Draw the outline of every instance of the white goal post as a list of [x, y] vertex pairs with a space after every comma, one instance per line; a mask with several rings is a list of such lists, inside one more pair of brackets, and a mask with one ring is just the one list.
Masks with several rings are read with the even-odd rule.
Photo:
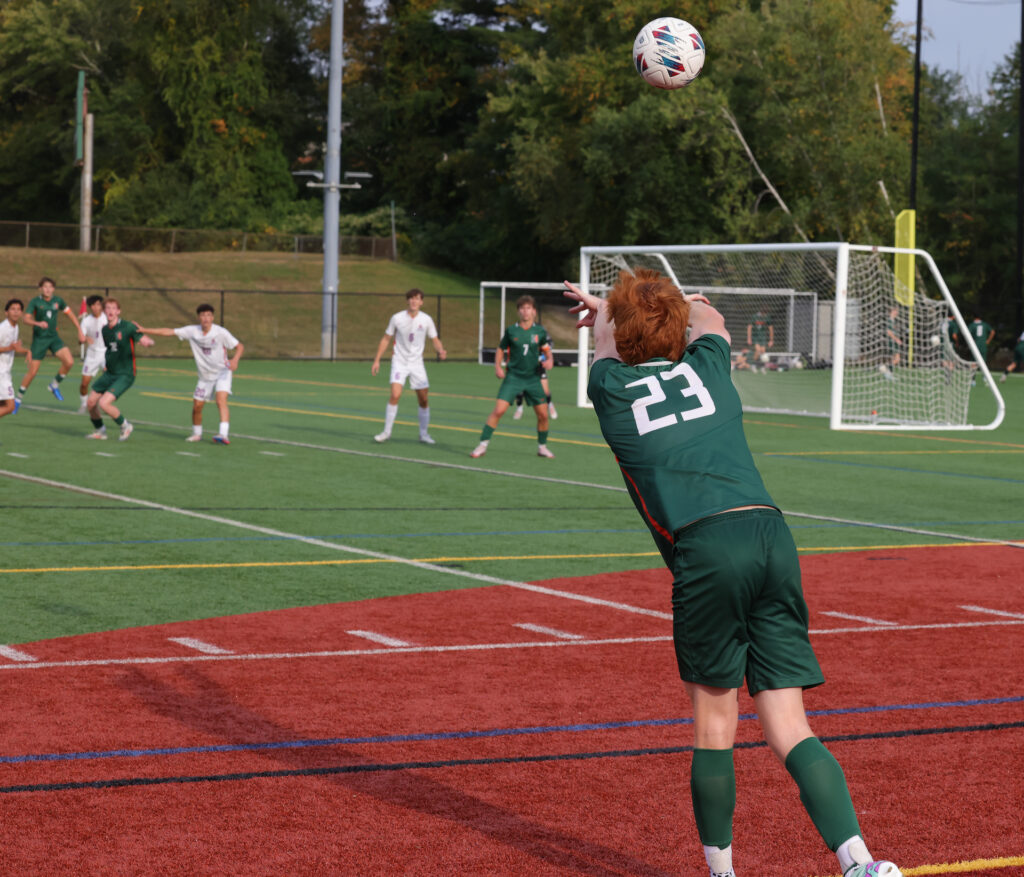
[[[831, 429], [884, 430], [940, 430], [995, 429], [1003, 420], [1006, 405], [932, 257], [924, 250], [835, 243], [777, 244], [582, 247], [580, 251], [580, 287], [601, 296], [615, 284], [620, 272], [650, 267], [669, 277], [684, 293], [702, 292], [723, 315], [732, 340], [733, 379], [746, 411], [828, 417]], [[588, 406], [586, 391], [593, 351], [588, 328], [578, 332], [577, 405]], [[893, 274], [894, 255], [909, 254], [916, 261], [917, 281], [912, 291]], [[955, 349], [947, 326], [951, 319], [965, 348]]]
[[478, 364], [493, 363], [495, 350], [507, 326], [518, 319], [516, 300], [526, 293], [535, 299], [538, 321], [548, 332], [556, 365], [575, 365], [578, 352], [578, 342], [574, 316], [568, 313], [569, 301], [563, 296], [564, 288], [562, 283], [546, 282], [499, 281], [481, 281], [480, 286], [478, 340]]

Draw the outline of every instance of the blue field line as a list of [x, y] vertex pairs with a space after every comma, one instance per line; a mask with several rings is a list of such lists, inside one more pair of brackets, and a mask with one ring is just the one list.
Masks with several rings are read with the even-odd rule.
[[775, 461], [782, 461], [802, 463], [822, 463], [831, 465], [864, 468], [886, 472], [894, 472], [932, 477], [942, 477], [989, 481], [1012, 484], [1024, 484], [1024, 479], [1010, 478], [953, 472], [900, 467], [808, 456], [795, 457], [784, 453], [762, 452], [754, 456], [770, 457]]
[[[0, 764], [68, 761], [234, 752], [251, 752], [333, 746], [477, 739], [558, 733], [574, 733], [641, 728], [680, 726], [692, 724], [692, 718], [669, 718], [613, 722], [464, 731], [315, 739], [256, 743], [210, 745], [206, 746], [31, 754], [15, 756], [0, 756]], [[821, 717], [947, 708], [955, 708], [1024, 703], [1023, 696], [910, 704], [901, 704], [808, 711], [808, 717]], [[757, 720], [756, 713], [740, 715], [742, 721]]]

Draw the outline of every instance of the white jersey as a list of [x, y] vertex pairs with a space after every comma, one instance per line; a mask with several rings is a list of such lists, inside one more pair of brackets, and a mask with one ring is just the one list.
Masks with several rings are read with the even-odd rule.
[[392, 316], [385, 331], [386, 335], [394, 337], [394, 356], [407, 362], [422, 359], [426, 338], [435, 339], [438, 335], [435, 325], [431, 317], [421, 311], [414, 317], [409, 314], [408, 310], [403, 310]]
[[[19, 328], [17, 324], [12, 325], [5, 316], [0, 323], [0, 347], [6, 347], [18, 340], [19, 334]], [[15, 350], [8, 350], [0, 354], [0, 372], [8, 374], [11, 372], [15, 355]]]
[[93, 343], [87, 345], [86, 351], [87, 355], [94, 357], [105, 355], [105, 346], [102, 336], [102, 328], [108, 324], [107, 315], [103, 312], [97, 317], [90, 312], [79, 320], [83, 334], [88, 338], [93, 339]]
[[201, 380], [214, 380], [226, 369], [228, 360], [227, 351], [236, 348], [239, 342], [228, 330], [214, 323], [205, 335], [200, 325], [192, 325], [174, 329], [174, 333], [179, 339], [189, 341]]

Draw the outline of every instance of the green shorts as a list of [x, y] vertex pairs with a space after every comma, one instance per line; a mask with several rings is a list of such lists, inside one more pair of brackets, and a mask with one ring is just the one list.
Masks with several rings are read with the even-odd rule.
[[524, 394], [525, 403], [531, 406], [546, 404], [547, 398], [540, 381], [540, 377], [535, 374], [525, 378], [520, 376], [507, 373], [499, 388], [497, 398], [504, 400], [511, 405], [520, 393]]
[[96, 392], [102, 394], [110, 392], [117, 399], [132, 386], [135, 379], [135, 375], [118, 375], [105, 371], [93, 381], [91, 389]]
[[745, 677], [750, 695], [766, 690], [796, 687], [809, 688], [825, 681], [808, 638], [808, 608], [802, 592], [799, 562], [795, 545], [781, 513], [773, 509], [753, 509], [708, 517], [676, 532], [673, 562], [673, 635], [680, 675], [684, 681], [720, 688], [740, 688]]
[[47, 352], [51, 352], [56, 355], [60, 350], [66, 347], [65, 343], [57, 336], [49, 336], [51, 337], [34, 338], [31, 343], [30, 347], [32, 359], [36, 360], [40, 360], [44, 358]]
[[1014, 362], [1018, 368], [1024, 365], [1024, 342], [1019, 342], [1015, 347], [1013, 352]]

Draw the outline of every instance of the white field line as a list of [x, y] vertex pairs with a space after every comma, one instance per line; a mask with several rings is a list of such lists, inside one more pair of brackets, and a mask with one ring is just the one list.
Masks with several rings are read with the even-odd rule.
[[543, 626], [529, 623], [515, 623], [515, 627], [531, 632], [554, 637], [558, 639], [571, 640], [580, 640], [584, 639], [583, 635], [566, 632]]
[[30, 459], [29, 455], [13, 452], [7, 452], [8, 456], [17, 458], [22, 459]]
[[438, 573], [460, 577], [495, 585], [501, 585], [632, 613], [666, 619], [671, 619], [671, 614], [579, 594], [486, 575], [406, 558], [256, 525], [220, 516], [190, 510], [142, 499], [0, 469], [0, 476], [49, 487], [158, 510], [297, 542], [336, 551], [384, 560]]
[[[111, 659], [89, 659], [27, 663], [0, 664], [0, 670], [28, 670], [60, 668], [148, 665], [225, 661], [291, 660], [327, 658], [363, 657], [376, 655], [458, 653], [561, 647], [582, 647], [660, 643], [672, 642], [671, 635], [582, 640], [549, 640], [520, 643], [512, 642], [402, 647], [398, 648], [327, 650], [304, 652], [263, 653], [166, 657], [146, 657]], [[922, 630], [937, 630], [1024, 626], [1023, 620], [948, 623], [887, 625], [874, 627], [839, 628], [808, 631], [813, 636], [854, 634], [859, 636], [865, 633]]]
[[890, 621], [875, 619], [870, 617], [854, 615], [840, 612], [830, 611], [823, 611], [820, 614], [847, 620], [858, 621], [872, 625], [893, 625], [896, 623]]
[[233, 654], [231, 651], [195, 638], [187, 637], [169, 637], [169, 641], [200, 652], [205, 654], [216, 655], [228, 655]]
[[259, 453], [262, 455], [277, 457], [283, 457], [286, 455], [280, 452], [266, 451], [260, 451]]
[[200, 457], [201, 455], [197, 453], [184, 451], [179, 451], [175, 454], [177, 455], [189, 457]]
[[1024, 614], [1010, 612], [982, 607], [971, 605], [963, 605], [958, 608], [968, 611], [1024, 620]]
[[95, 455], [98, 456], [108, 458], [116, 458], [117, 456], [116, 454], [103, 452], [96, 452]]
[[408, 648], [413, 646], [412, 643], [371, 631], [359, 630], [347, 630], [346, 633], [350, 635], [368, 640], [375, 643], [393, 648]]
[[37, 662], [38, 659], [18, 649], [8, 645], [0, 645], [0, 656], [12, 661], [21, 662]]

